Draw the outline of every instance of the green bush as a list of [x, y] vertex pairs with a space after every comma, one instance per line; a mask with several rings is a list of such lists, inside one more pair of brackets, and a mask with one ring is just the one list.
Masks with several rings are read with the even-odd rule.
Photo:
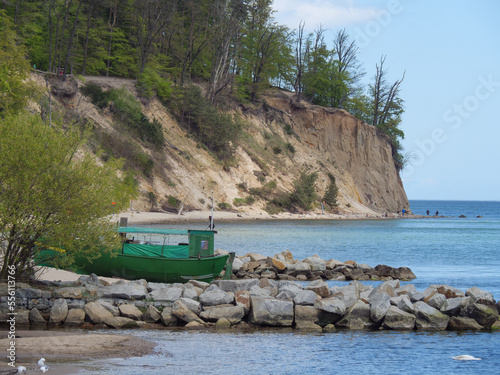
[[235, 207], [239, 207], [245, 205], [246, 203], [246, 202], [245, 198], [235, 198], [234, 197], [233, 204]]
[[229, 210], [231, 207], [232, 206], [228, 203], [224, 202], [220, 202], [217, 207], [221, 210]]
[[167, 204], [171, 207], [177, 208], [180, 206], [181, 202], [179, 199], [171, 195], [169, 195], [165, 198], [167, 198]]
[[80, 88], [81, 93], [86, 96], [90, 97], [92, 103], [101, 109], [107, 106], [109, 102], [109, 92], [104, 92], [100, 86], [93, 82], [89, 82]]
[[161, 77], [157, 72], [150, 68], [146, 68], [142, 74], [138, 77], [136, 86], [140, 95], [145, 98], [150, 99], [156, 94], [160, 100], [165, 101], [171, 98], [173, 90], [172, 87], [172, 82], [166, 79]]
[[338, 193], [338, 188], [336, 185], [336, 181], [334, 176], [330, 173], [328, 175], [330, 179], [330, 183], [327, 189], [323, 198], [323, 200], [329, 207], [333, 209], [337, 207], [338, 205], [337, 199]]
[[287, 143], [286, 146], [287, 149], [293, 154], [295, 154], [295, 150], [296, 151], [294, 147], [291, 143]]

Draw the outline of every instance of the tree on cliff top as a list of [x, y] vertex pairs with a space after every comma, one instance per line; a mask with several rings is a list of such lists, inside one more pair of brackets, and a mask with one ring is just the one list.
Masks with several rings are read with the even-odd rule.
[[6, 279], [10, 268], [15, 267], [17, 280], [26, 279], [32, 274], [40, 247], [44, 244], [66, 250], [53, 259], [54, 266], [67, 267], [74, 261], [75, 256], [91, 259], [96, 258], [100, 250], [115, 246], [118, 240], [109, 217], [113, 211], [117, 212], [128, 205], [128, 190], [124, 184], [117, 176], [118, 162], [110, 162], [98, 165], [92, 155], [79, 153], [82, 137], [69, 129], [65, 134], [57, 129], [46, 126], [39, 117], [26, 114], [8, 115], [3, 119], [0, 129], [0, 249], [2, 263], [0, 267], [0, 279]]

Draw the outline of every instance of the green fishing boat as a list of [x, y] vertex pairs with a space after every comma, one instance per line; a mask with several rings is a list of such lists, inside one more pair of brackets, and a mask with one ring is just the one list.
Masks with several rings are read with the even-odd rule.
[[76, 259], [75, 266], [78, 273], [88, 274], [93, 273], [99, 276], [116, 277], [130, 280], [145, 279], [152, 282], [173, 283], [185, 283], [191, 280], [210, 282], [220, 275], [225, 267], [228, 278], [232, 273], [232, 262], [234, 258], [234, 252], [227, 255], [214, 255], [214, 231], [202, 230], [185, 230], [150, 228], [134, 227], [119, 227], [117, 230], [123, 240], [121, 249], [116, 249], [111, 253], [104, 253], [98, 258], [91, 262], [84, 259]]

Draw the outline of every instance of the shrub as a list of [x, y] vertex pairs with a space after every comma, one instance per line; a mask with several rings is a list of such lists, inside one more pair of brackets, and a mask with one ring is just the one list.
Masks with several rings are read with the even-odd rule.
[[93, 82], [89, 82], [80, 88], [80, 91], [86, 96], [90, 97], [92, 103], [102, 109], [108, 105], [109, 101], [109, 92], [104, 92], [100, 86]]
[[178, 208], [181, 203], [181, 201], [177, 198], [171, 195], [169, 195], [165, 198], [167, 198], [167, 204], [171, 207]]
[[330, 173], [328, 175], [330, 179], [330, 183], [327, 189], [323, 198], [323, 201], [332, 209], [337, 207], [338, 205], [337, 199], [338, 193], [338, 188], [336, 185], [336, 181], [334, 176]]
[[294, 146], [290, 143], [288, 143], [287, 142], [286, 147], [292, 154], [295, 154], [295, 150]]
[[228, 203], [224, 202], [220, 202], [219, 204], [218, 202], [218, 208], [221, 210], [229, 210], [231, 207], [232, 206]]
[[138, 78], [136, 86], [140, 95], [148, 99], [152, 98], [155, 94], [155, 91], [159, 99], [163, 101], [170, 99], [172, 92], [172, 82], [166, 79], [161, 77], [157, 72], [150, 68], [146, 68], [142, 74]]
[[246, 202], [245, 198], [236, 198], [233, 200], [233, 204], [235, 207], [239, 207], [242, 206], [246, 204]]

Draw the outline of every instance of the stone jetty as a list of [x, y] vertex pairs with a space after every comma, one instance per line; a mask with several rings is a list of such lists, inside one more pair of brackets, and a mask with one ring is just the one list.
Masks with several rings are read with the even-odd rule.
[[[264, 256], [256, 253], [249, 253], [234, 259], [232, 269], [233, 273], [232, 278], [244, 279], [261, 278], [294, 281], [310, 281], [322, 279], [325, 280], [348, 281], [354, 280], [363, 281], [371, 280], [373, 281], [404, 280], [406, 281], [415, 279], [416, 277], [409, 267], [404, 267], [395, 268], [387, 265], [380, 265], [373, 267], [350, 260], [343, 262], [334, 259], [324, 260], [317, 255], [311, 256], [303, 260], [295, 260], [292, 254], [288, 249], [271, 257]], [[228, 254], [222, 250], [217, 250], [216, 254]]]
[[[94, 275], [80, 277], [77, 282], [61, 282], [47, 281], [30, 284], [16, 283], [16, 326], [106, 328], [114, 329], [138, 327], [183, 327], [187, 329], [197, 329], [210, 327], [229, 328], [256, 326], [291, 327], [297, 330], [316, 332], [330, 332], [340, 329], [350, 329], [361, 330], [370, 329], [434, 331], [451, 330], [485, 330], [500, 329], [499, 313], [500, 303], [495, 301], [489, 292], [474, 287], [464, 291], [445, 285], [432, 285], [420, 292], [413, 284], [402, 285], [399, 280], [384, 281], [375, 286], [365, 285], [357, 279], [340, 286], [331, 286], [323, 279], [306, 282], [265, 278], [256, 278], [232, 280], [216, 280], [210, 284], [196, 281], [191, 281], [185, 284], [168, 284], [148, 282], [144, 280], [128, 281], [121, 280], [113, 284], [108, 284]], [[5, 324], [8, 318], [8, 289], [6, 284], [0, 284], [0, 320]]]

